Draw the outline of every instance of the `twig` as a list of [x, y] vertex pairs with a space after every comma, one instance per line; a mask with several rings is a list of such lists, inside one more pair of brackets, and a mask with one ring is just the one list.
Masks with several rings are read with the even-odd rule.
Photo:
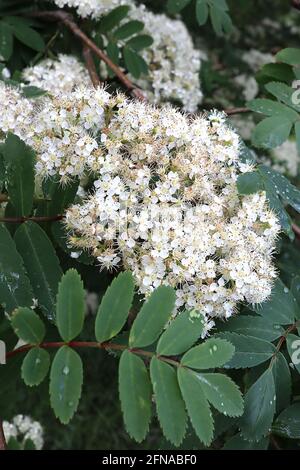
[[96, 88], [101, 84], [101, 82], [97, 72], [92, 53], [91, 49], [85, 44], [84, 43], [83, 50], [83, 56], [85, 60], [86, 66], [88, 70], [93, 86]]
[[6, 441], [3, 429], [3, 424], [1, 419], [0, 422], [0, 450], [6, 450]]
[[34, 217], [36, 216], [28, 217], [6, 217], [0, 218], [0, 222], [9, 223], [22, 223], [27, 221], [42, 222], [49, 222], [62, 220], [65, 216], [60, 214], [59, 215], [51, 216], [46, 216]]
[[300, 239], [300, 227], [298, 225], [294, 224], [292, 224], [292, 228], [297, 238]]
[[224, 110], [225, 113], [230, 116], [231, 115], [242, 114], [251, 112], [251, 110], [247, 108], [243, 107], [239, 107], [241, 108], [229, 108]]
[[106, 63], [115, 74], [121, 83], [131, 92], [133, 96], [139, 99], [144, 101], [145, 97], [140, 89], [137, 88], [131, 81], [111, 59], [88, 37], [79, 27], [74, 20], [72, 15], [64, 11], [56, 10], [58, 11], [44, 11], [32, 12], [28, 14], [32, 17], [51, 21], [58, 21], [62, 22], [65, 26], [69, 28], [72, 33], [77, 37], [91, 50], [102, 60]]

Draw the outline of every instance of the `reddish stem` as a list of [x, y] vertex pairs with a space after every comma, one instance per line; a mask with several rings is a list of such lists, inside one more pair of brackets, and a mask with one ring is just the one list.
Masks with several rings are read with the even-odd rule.
[[3, 424], [1, 419], [0, 421], [0, 451], [2, 450], [6, 450], [6, 441], [3, 429]]
[[11, 223], [22, 223], [28, 221], [41, 222], [58, 221], [63, 219], [65, 215], [56, 215], [54, 216], [46, 216], [34, 217], [36, 216], [30, 217], [6, 217], [0, 218], [0, 222]]

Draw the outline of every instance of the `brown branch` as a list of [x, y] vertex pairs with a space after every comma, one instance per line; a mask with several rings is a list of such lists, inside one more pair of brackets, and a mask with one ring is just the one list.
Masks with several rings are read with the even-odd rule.
[[224, 110], [224, 111], [228, 116], [232, 115], [248, 113], [252, 111], [251, 110], [247, 108], [243, 107], [239, 107], [241, 108], [229, 108]]
[[81, 30], [74, 20], [72, 15], [64, 11], [59, 10], [55, 11], [43, 11], [33, 12], [29, 14], [32, 17], [37, 18], [42, 20], [55, 21], [60, 21], [77, 37], [91, 50], [102, 60], [106, 63], [115, 74], [121, 83], [131, 92], [133, 96], [139, 99], [144, 101], [145, 97], [140, 89], [137, 88], [131, 81], [111, 59]]
[[6, 441], [3, 429], [3, 424], [1, 419], [0, 421], [0, 451], [2, 450], [6, 450]]
[[97, 88], [101, 83], [100, 79], [98, 75], [94, 61], [92, 52], [90, 48], [86, 45], [84, 43], [83, 50], [83, 55], [90, 77], [91, 80], [94, 87]]
[[[136, 348], [129, 348], [128, 346], [121, 344], [105, 342], [102, 343], [96, 342], [72, 341], [67, 343], [63, 342], [44, 342], [38, 345], [39, 347], [44, 349], [59, 348], [66, 345], [75, 348], [94, 348], [104, 350], [110, 350], [123, 351], [128, 349], [129, 351], [144, 357], [150, 359], [155, 356], [161, 360], [178, 368], [181, 365], [179, 361], [163, 356], [158, 356], [154, 353], [140, 349]], [[31, 344], [27, 344], [7, 353], [6, 355], [6, 359], [12, 358], [20, 353], [25, 353], [35, 347], [36, 345]]]
[[58, 215], [53, 216], [29, 217], [6, 217], [0, 218], [0, 222], [9, 223], [22, 223], [27, 221], [42, 222], [49, 222], [62, 220], [65, 216], [60, 214]]
[[297, 225], [293, 223], [292, 226], [292, 228], [297, 238], [300, 239], [300, 227]]

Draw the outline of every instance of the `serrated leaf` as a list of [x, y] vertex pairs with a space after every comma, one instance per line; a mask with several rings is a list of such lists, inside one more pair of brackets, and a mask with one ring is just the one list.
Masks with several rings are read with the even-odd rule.
[[259, 441], [262, 437], [267, 435], [271, 427], [276, 407], [276, 393], [273, 375], [271, 369], [269, 369], [264, 372], [248, 391], [245, 397], [245, 409], [244, 414], [240, 421], [240, 426], [243, 437], [251, 441]]
[[36, 31], [24, 23], [19, 22], [19, 25], [12, 25], [13, 33], [16, 38], [22, 43], [38, 52], [42, 52], [45, 48], [45, 43], [43, 37]]
[[274, 116], [276, 117], [270, 117], [263, 120], [257, 125], [253, 132], [252, 137], [252, 142], [254, 146], [270, 149], [274, 148], [280, 145], [287, 140], [290, 134], [292, 127], [292, 121], [291, 121], [285, 117]]
[[[113, 63], [117, 65], [119, 64], [119, 60], [120, 52], [119, 48], [117, 44], [112, 42], [110, 42], [107, 44], [106, 51], [108, 56], [112, 61]], [[108, 66], [107, 65], [109, 76], [110, 78], [114, 77], [115, 74], [112, 69]]]
[[50, 402], [56, 416], [63, 424], [67, 424], [73, 416], [78, 406], [81, 394], [83, 378], [83, 368], [81, 358], [74, 350], [67, 346], [62, 346], [55, 355], [51, 368], [50, 377], [50, 386], [49, 390], [50, 394]]
[[254, 171], [252, 172], [241, 174], [239, 175], [237, 181], [237, 187], [240, 194], [244, 194], [247, 195], [255, 193], [264, 190], [264, 184], [260, 175], [258, 171]]
[[267, 341], [271, 342], [280, 337], [284, 333], [284, 329], [279, 325], [274, 324], [265, 318], [255, 316], [247, 315], [240, 315], [235, 317], [230, 318], [226, 323], [222, 323], [218, 325], [218, 331], [223, 332], [232, 332], [257, 338]]
[[282, 64], [274, 63], [270, 63], [263, 66], [257, 75], [256, 78], [258, 82], [270, 82], [271, 78], [273, 81], [274, 79], [283, 82], [289, 83], [293, 81], [295, 77], [292, 67], [286, 64], [280, 63]]
[[126, 46], [123, 49], [123, 55], [125, 63], [126, 66], [128, 70], [133, 76], [134, 77], [138, 79], [141, 75], [142, 74], [147, 74], [148, 70], [148, 66], [144, 60], [140, 55], [130, 48]]
[[86, 250], [80, 250], [76, 249], [69, 244], [69, 236], [66, 228], [64, 222], [58, 221], [51, 224], [51, 231], [55, 241], [64, 252], [68, 254], [71, 258], [75, 257], [76, 261], [83, 264], [90, 265], [94, 264], [95, 258]]
[[154, 393], [158, 418], [164, 434], [169, 441], [176, 446], [180, 445], [184, 437], [186, 431], [187, 419], [184, 402], [178, 384], [176, 373], [173, 367], [153, 357], [150, 366], [151, 381], [153, 386]]
[[11, 27], [6, 23], [4, 21], [0, 21], [0, 57], [1, 55], [5, 61], [9, 60], [12, 54], [13, 50], [13, 36]]
[[271, 296], [269, 300], [258, 306], [254, 308], [255, 312], [275, 324], [286, 325], [293, 323], [298, 308], [297, 303], [293, 296], [280, 279], [277, 279], [274, 284]]
[[146, 34], [135, 36], [128, 40], [126, 44], [132, 49], [136, 51], [139, 51], [143, 49], [147, 48], [153, 44], [153, 38], [150, 36]]
[[175, 305], [175, 298], [176, 298], [174, 289], [168, 286], [160, 286], [154, 291], [143, 305], [132, 326], [129, 339], [130, 347], [142, 347], [150, 345], [155, 342], [170, 318]]
[[127, 319], [132, 303], [134, 295], [134, 281], [131, 273], [127, 272], [119, 274], [117, 278], [115, 278], [106, 292], [103, 297], [97, 313], [95, 328], [95, 334], [98, 342], [103, 342], [108, 340], [117, 335], [123, 327]]
[[58, 288], [56, 315], [56, 323], [60, 334], [63, 340], [67, 342], [72, 340], [81, 333], [83, 327], [84, 319], [85, 306], [84, 302], [85, 294], [82, 281], [80, 276], [75, 269], [69, 269], [63, 276]]
[[235, 350], [234, 354], [231, 360], [226, 363], [225, 367], [228, 368], [236, 368], [234, 369], [253, 367], [266, 361], [272, 357], [276, 352], [276, 348], [272, 343], [250, 336], [234, 333], [225, 332], [218, 335], [218, 336], [227, 340], [234, 346]]
[[45, 198], [50, 199], [45, 205], [42, 209], [41, 214], [39, 210], [36, 215], [42, 215], [53, 216], [57, 215], [62, 214], [65, 209], [74, 202], [78, 188], [79, 184], [79, 180], [76, 178], [65, 185], [62, 185], [57, 177], [51, 177], [46, 180], [43, 184], [43, 190]]
[[35, 297], [38, 301], [39, 306], [48, 319], [53, 320], [55, 316], [56, 296], [60, 279], [62, 275], [62, 271], [60, 267], [59, 262], [52, 244], [44, 230], [36, 223], [31, 221], [27, 221], [21, 225], [17, 230], [14, 237], [17, 248], [23, 259], [24, 264], [27, 270], [34, 293]]
[[18, 215], [23, 216], [29, 216], [32, 209], [34, 190], [34, 171], [35, 155], [32, 149], [27, 146], [19, 137], [13, 134], [9, 133], [2, 149], [6, 169], [7, 189], [10, 200], [16, 210]]
[[288, 364], [285, 358], [281, 352], [278, 352], [273, 360], [272, 367], [272, 373], [273, 373], [276, 392], [276, 411], [280, 411], [286, 407], [290, 404], [292, 388], [292, 382], [290, 369]]
[[185, 311], [177, 316], [170, 324], [160, 338], [156, 350], [159, 355], [171, 356], [172, 355], [178, 355], [188, 350], [201, 336], [203, 329], [203, 316], [199, 314], [199, 317], [191, 317], [191, 312]]
[[219, 367], [228, 362], [232, 357], [234, 353], [234, 346], [229, 342], [225, 340], [218, 338], [210, 338], [203, 343], [189, 350], [183, 357], [181, 361], [182, 365], [197, 369], [208, 369], [212, 368]]
[[252, 111], [263, 114], [267, 116], [279, 117], [283, 117], [295, 123], [300, 117], [297, 112], [279, 102], [266, 99], [255, 99], [247, 103], [247, 105]]
[[135, 20], [131, 20], [121, 26], [116, 30], [114, 32], [114, 37], [118, 40], [122, 40], [127, 38], [143, 30], [144, 28], [144, 23], [141, 21]]
[[281, 62], [291, 65], [299, 65], [300, 63], [300, 49], [298, 48], [286, 48], [279, 51], [276, 55], [276, 59]]
[[11, 321], [12, 326], [17, 336], [26, 343], [31, 344], [37, 344], [41, 343], [45, 335], [46, 330], [44, 324], [38, 315], [32, 310], [26, 307], [20, 307], [14, 311]]
[[298, 275], [294, 277], [293, 277], [290, 289], [290, 291], [297, 303], [296, 314], [296, 318], [300, 318], [300, 276]]
[[240, 416], [243, 412], [243, 401], [241, 393], [237, 386], [230, 378], [223, 374], [215, 373], [196, 373], [196, 375], [201, 384], [204, 393], [207, 399], [219, 412], [232, 417]]
[[300, 112], [300, 106], [293, 102], [294, 101], [292, 97], [296, 90], [287, 85], [287, 84], [279, 82], [270, 82], [265, 85], [265, 89], [279, 100], [288, 106], [294, 109], [295, 111]]
[[102, 33], [104, 33], [110, 31], [116, 26], [120, 23], [120, 21], [126, 17], [130, 9], [130, 7], [125, 5], [118, 6], [120, 7], [115, 8], [106, 15], [103, 17], [101, 19], [98, 26], [98, 31]]
[[214, 424], [212, 415], [209, 404], [205, 396], [200, 382], [195, 373], [190, 370], [183, 367], [178, 367], [178, 380], [181, 392], [184, 399], [189, 416], [193, 427], [199, 439], [207, 446], [212, 442], [213, 438]]
[[148, 431], [151, 414], [151, 385], [148, 373], [144, 363], [142, 359], [125, 349], [121, 356], [119, 367], [119, 391], [121, 404], [125, 425], [128, 432], [137, 442], [141, 442], [145, 438]]
[[296, 122], [295, 125], [295, 132], [297, 147], [298, 152], [300, 155], [300, 122]]
[[27, 98], [34, 98], [42, 96], [48, 93], [44, 90], [35, 86], [24, 86], [22, 89], [22, 95]]
[[209, 13], [209, 9], [206, 0], [197, 0], [196, 3], [196, 15], [197, 21], [200, 26], [204, 25], [207, 21]]
[[276, 434], [285, 438], [294, 439], [300, 439], [300, 403], [294, 403], [283, 411], [278, 417], [275, 422], [272, 428], [272, 432]]
[[298, 371], [300, 374], [300, 337], [298, 336], [293, 334], [289, 334], [286, 339], [288, 352], [291, 358], [292, 363]]
[[0, 302], [6, 312], [10, 313], [20, 305], [30, 307], [32, 304], [33, 294], [30, 283], [25, 271], [22, 258], [17, 251], [15, 244], [10, 234], [4, 225], [0, 223]]
[[31, 387], [39, 385], [45, 378], [48, 372], [50, 365], [50, 358], [49, 353], [45, 350], [41, 348], [35, 347], [28, 352], [25, 357], [23, 361], [21, 371], [22, 377], [26, 385]]

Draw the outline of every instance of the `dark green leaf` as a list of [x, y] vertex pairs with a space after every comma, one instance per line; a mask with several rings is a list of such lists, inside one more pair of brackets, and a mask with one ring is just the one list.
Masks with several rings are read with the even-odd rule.
[[143, 30], [144, 28], [144, 23], [140, 21], [136, 20], [132, 20], [119, 27], [118, 29], [114, 31], [114, 37], [118, 40], [122, 40], [127, 38]]
[[11, 321], [12, 326], [17, 336], [22, 340], [27, 343], [32, 344], [39, 344], [43, 339], [45, 335], [45, 327], [42, 321], [36, 313], [32, 310], [26, 307], [20, 307], [14, 311]]
[[144, 59], [133, 50], [126, 46], [123, 49], [123, 55], [125, 63], [126, 66], [128, 70], [135, 78], [139, 78], [143, 73], [146, 74], [148, 70], [148, 67]]
[[50, 240], [42, 228], [34, 222], [28, 221], [19, 226], [15, 234], [15, 242], [18, 250], [22, 257], [29, 276], [32, 287], [39, 306], [48, 319], [53, 320], [55, 316], [56, 297], [58, 286], [62, 273], [57, 256]]
[[168, 0], [167, 3], [167, 9], [169, 13], [174, 14], [178, 13], [179, 12], [186, 6], [190, 3], [191, 0]]
[[270, 117], [265, 119], [258, 124], [254, 130], [252, 136], [252, 142], [255, 146], [270, 149], [276, 147], [280, 145], [287, 140], [290, 134], [292, 127], [292, 121], [291, 121], [285, 117], [274, 116], [276, 117]]
[[257, 441], [251, 441], [244, 439], [242, 435], [240, 434], [236, 434], [236, 435], [228, 439], [223, 448], [223, 450], [267, 450], [267, 449], [269, 445], [269, 438], [267, 437], [263, 438], [260, 440], [256, 442]]
[[300, 65], [300, 49], [298, 48], [286, 48], [279, 51], [276, 55], [276, 59], [281, 62], [291, 65]]
[[272, 428], [272, 432], [280, 436], [291, 439], [300, 439], [300, 403], [294, 403], [280, 414], [276, 420]]
[[34, 50], [40, 52], [44, 51], [45, 47], [45, 43], [43, 37], [36, 31], [25, 24], [18, 23], [20, 24], [16, 25], [12, 25], [14, 36], [22, 43]]
[[234, 346], [229, 342], [225, 340], [218, 338], [212, 338], [207, 340], [203, 343], [189, 350], [183, 357], [181, 361], [182, 365], [197, 369], [208, 369], [212, 368], [219, 367], [226, 363], [231, 359], [234, 354]]
[[135, 36], [128, 40], [126, 44], [127, 44], [127, 46], [136, 51], [139, 51], [143, 49], [147, 48], [152, 45], [153, 41], [153, 39], [151, 36], [144, 34], [145, 35], [141, 35]]
[[299, 116], [297, 112], [288, 107], [281, 103], [267, 99], [255, 99], [247, 103], [247, 105], [252, 111], [263, 114], [267, 116], [278, 117], [283, 117], [290, 121], [295, 122], [299, 120]]
[[85, 294], [82, 281], [79, 275], [75, 269], [69, 269], [63, 276], [58, 288], [56, 318], [56, 323], [60, 334], [64, 341], [68, 342], [72, 340], [81, 333], [83, 327], [84, 319], [85, 306], [84, 302]]
[[122, 5], [114, 9], [102, 18], [101, 19], [99, 23], [98, 30], [99, 32], [104, 33], [110, 31], [116, 26], [120, 23], [120, 21], [126, 17], [130, 9], [130, 7], [125, 5]]
[[83, 370], [81, 358], [74, 350], [67, 346], [62, 346], [55, 355], [51, 368], [50, 377], [50, 402], [56, 416], [63, 424], [67, 424], [73, 416], [78, 406], [81, 394], [83, 378]]
[[26, 385], [31, 387], [39, 385], [45, 378], [48, 372], [50, 364], [50, 358], [49, 354], [46, 350], [36, 347], [28, 352], [24, 359], [21, 370], [23, 379]]
[[119, 274], [117, 278], [115, 278], [103, 297], [97, 313], [95, 328], [95, 334], [98, 342], [103, 342], [108, 340], [117, 335], [123, 327], [126, 321], [132, 304], [134, 293], [134, 283], [132, 275], [128, 272], [124, 272]]
[[290, 368], [283, 354], [279, 352], [276, 355], [273, 360], [272, 366], [272, 370], [274, 378], [276, 393], [276, 410], [280, 411], [289, 405], [290, 403], [292, 387], [292, 382]]
[[197, 0], [196, 3], [196, 15], [197, 21], [200, 26], [204, 25], [207, 21], [209, 12], [208, 4], [207, 4], [206, 0]]
[[151, 379], [154, 391], [156, 405], [158, 418], [166, 438], [176, 446], [180, 445], [184, 437], [186, 430], [187, 419], [185, 409], [185, 405], [181, 395], [177, 379], [176, 373], [173, 367], [153, 357], [151, 361], [150, 369]]
[[264, 185], [262, 179], [260, 175], [256, 170], [252, 172], [241, 174], [239, 175], [237, 181], [237, 187], [240, 194], [246, 194], [246, 195], [255, 193], [264, 189]]
[[10, 26], [6, 23], [4, 21], [0, 21], [0, 56], [2, 56], [4, 60], [8, 60], [11, 56], [13, 51], [13, 39], [12, 30]]
[[168, 286], [160, 286], [154, 291], [143, 305], [132, 326], [129, 339], [129, 343], [131, 347], [142, 347], [150, 345], [155, 342], [170, 318], [175, 305], [175, 290]]
[[151, 414], [151, 384], [147, 370], [142, 359], [127, 350], [122, 353], [119, 366], [119, 391], [121, 404], [125, 425], [128, 432], [137, 442], [141, 442], [145, 438], [148, 431]]
[[279, 325], [274, 324], [274, 323], [267, 320], [267, 318], [263, 318], [255, 316], [247, 315], [240, 315], [229, 319], [226, 323], [222, 323], [218, 325], [218, 331], [231, 332], [237, 333], [262, 339], [263, 340], [271, 342], [278, 338], [284, 333], [284, 329]]

